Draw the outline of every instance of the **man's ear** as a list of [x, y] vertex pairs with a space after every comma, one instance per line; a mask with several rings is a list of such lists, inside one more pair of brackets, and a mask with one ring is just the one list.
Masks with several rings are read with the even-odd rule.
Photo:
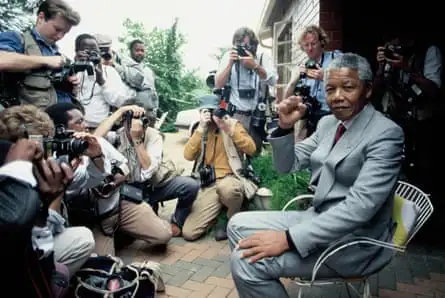
[[370, 99], [372, 94], [373, 85], [372, 81], [369, 81], [365, 82], [365, 95], [366, 99]]

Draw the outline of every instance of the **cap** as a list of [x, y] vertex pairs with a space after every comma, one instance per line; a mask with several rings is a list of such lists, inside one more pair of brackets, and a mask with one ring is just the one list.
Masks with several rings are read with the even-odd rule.
[[112, 43], [112, 38], [110, 36], [103, 34], [96, 34], [95, 37], [100, 48], [111, 47]]
[[219, 107], [220, 99], [215, 95], [205, 95], [199, 98], [199, 108], [202, 109], [216, 109]]

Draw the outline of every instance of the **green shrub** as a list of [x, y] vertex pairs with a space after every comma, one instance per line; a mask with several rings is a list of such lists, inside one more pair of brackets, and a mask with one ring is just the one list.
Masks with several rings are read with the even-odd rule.
[[[254, 159], [252, 163], [256, 173], [261, 179], [261, 187], [265, 187], [271, 190], [273, 194], [271, 201], [271, 210], [281, 210], [289, 200], [299, 195], [308, 193], [307, 189], [308, 187], [310, 176], [310, 172], [306, 170], [290, 174], [280, 174], [276, 172], [272, 163], [272, 156], [270, 151], [266, 151], [260, 156]], [[297, 209], [293, 203], [289, 208], [289, 210], [293, 210]]]
[[166, 122], [161, 126], [160, 131], [164, 133], [173, 133], [178, 131], [174, 123], [170, 122]]

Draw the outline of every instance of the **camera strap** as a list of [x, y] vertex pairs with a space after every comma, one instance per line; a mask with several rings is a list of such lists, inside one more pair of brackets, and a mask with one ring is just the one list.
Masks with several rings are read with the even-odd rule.
[[[240, 64], [238, 60], [236, 64], [235, 63], [235, 68], [237, 75], [237, 88], [239, 91], [240, 83]], [[258, 78], [259, 75], [257, 73], [253, 73], [255, 74], [254, 89], [256, 89], [257, 88]], [[263, 54], [264, 53], [261, 53], [259, 63], [260, 66], [262, 66]], [[232, 71], [230, 71], [228, 79], [228, 82], [232, 81], [231, 80], [231, 75]]]

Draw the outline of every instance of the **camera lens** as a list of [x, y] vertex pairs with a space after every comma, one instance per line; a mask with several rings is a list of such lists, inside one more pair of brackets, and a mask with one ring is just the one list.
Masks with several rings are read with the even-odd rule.
[[72, 155], [77, 155], [75, 156], [81, 155], [88, 149], [88, 145], [89, 146], [87, 141], [80, 139], [71, 139], [70, 144], [70, 150], [69, 150]]

